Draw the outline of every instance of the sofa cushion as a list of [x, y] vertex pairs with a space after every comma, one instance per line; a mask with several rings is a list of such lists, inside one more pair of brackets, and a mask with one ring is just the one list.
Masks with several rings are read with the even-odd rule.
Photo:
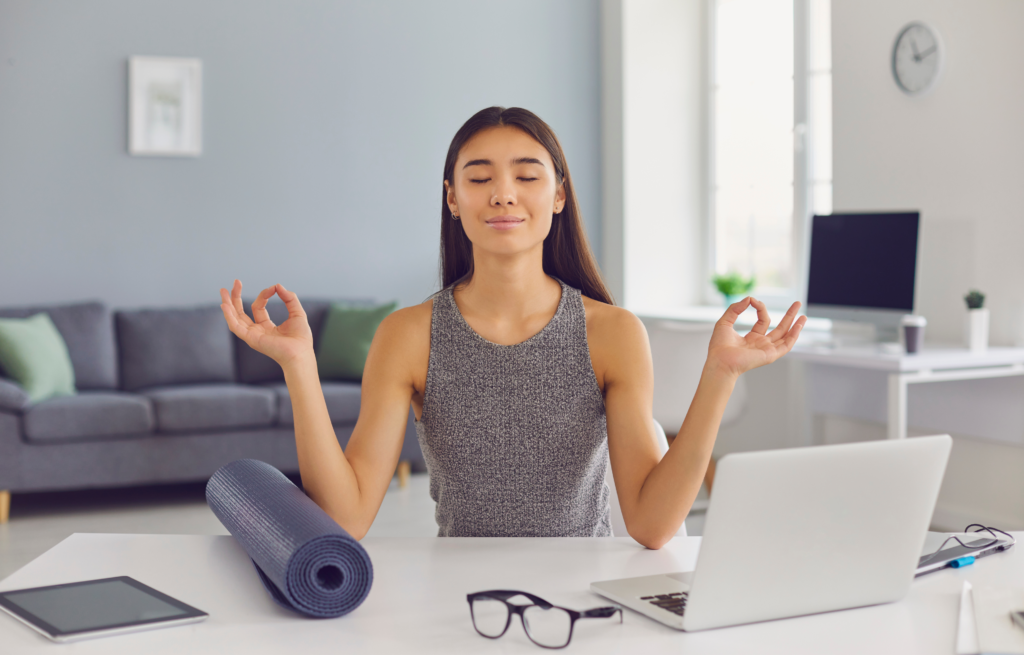
[[137, 395], [118, 392], [86, 391], [74, 396], [52, 398], [31, 406], [24, 414], [24, 427], [26, 441], [40, 443], [56, 441], [85, 441], [118, 436], [143, 436], [152, 432], [154, 423], [152, 409], [147, 399]]
[[[321, 385], [329, 414], [333, 424], [340, 425], [350, 425], [355, 423], [359, 414], [361, 395], [361, 386], [359, 382], [323, 381]], [[286, 384], [272, 384], [267, 386], [278, 395], [278, 423], [285, 425], [294, 425], [294, 419], [288, 390]]]
[[0, 318], [25, 318], [43, 312], [47, 313], [65, 341], [74, 370], [76, 387], [80, 390], [103, 389], [115, 390], [118, 386], [118, 367], [112, 313], [101, 303], [91, 302], [81, 304], [8, 308], [0, 308]]
[[29, 395], [23, 388], [12, 380], [4, 378], [0, 378], [0, 410], [11, 412], [20, 412], [26, 409], [30, 403]]
[[235, 378], [231, 336], [219, 305], [186, 309], [120, 311], [116, 313], [116, 320], [121, 366], [122, 388], [130, 391], [159, 386], [216, 382], [233, 382]]
[[161, 432], [181, 432], [271, 426], [277, 413], [277, 399], [273, 391], [266, 388], [232, 384], [190, 385], [146, 390], [143, 394], [153, 402], [157, 430]]

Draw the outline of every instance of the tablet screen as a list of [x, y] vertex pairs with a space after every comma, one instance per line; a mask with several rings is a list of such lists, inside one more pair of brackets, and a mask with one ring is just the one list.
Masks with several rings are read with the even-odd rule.
[[128, 577], [120, 577], [79, 583], [4, 592], [0, 593], [0, 599], [8, 608], [21, 610], [18, 614], [45, 628], [57, 634], [66, 634], [115, 628], [171, 620], [205, 614]]

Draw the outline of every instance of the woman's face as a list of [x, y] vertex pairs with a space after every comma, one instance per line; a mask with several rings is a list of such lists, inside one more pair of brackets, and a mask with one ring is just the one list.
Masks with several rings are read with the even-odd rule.
[[551, 229], [552, 215], [561, 211], [565, 202], [564, 186], [557, 182], [552, 160], [545, 147], [524, 132], [514, 127], [502, 126], [479, 131], [464, 145], [456, 161], [451, 186], [446, 180], [447, 200], [451, 213], [459, 218], [475, 250], [510, 255], [540, 247]]

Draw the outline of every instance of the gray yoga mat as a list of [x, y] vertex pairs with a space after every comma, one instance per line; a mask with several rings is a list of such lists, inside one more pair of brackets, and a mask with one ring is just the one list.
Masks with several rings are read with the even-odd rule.
[[286, 608], [317, 618], [331, 618], [347, 614], [360, 605], [369, 593], [373, 578], [372, 562], [363, 547], [279, 471], [271, 465], [257, 460], [243, 459], [228, 464], [216, 471], [206, 486], [206, 498], [210, 508], [252, 559], [261, 580], [274, 600]]

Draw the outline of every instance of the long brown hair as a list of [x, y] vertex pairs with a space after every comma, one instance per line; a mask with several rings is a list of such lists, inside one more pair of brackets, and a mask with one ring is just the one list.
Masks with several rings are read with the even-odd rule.
[[[477, 133], [487, 128], [509, 126], [522, 130], [546, 148], [553, 162], [557, 184], [564, 184], [566, 202], [561, 212], [554, 215], [550, 231], [543, 243], [543, 271], [548, 275], [559, 279], [582, 292], [587, 297], [610, 304], [614, 302], [602, 279], [582, 225], [581, 214], [562, 147], [552, 129], [534, 113], [522, 108], [505, 108], [496, 106], [483, 109], [467, 120], [454, 136], [448, 151], [444, 168], [444, 179], [453, 186], [455, 162], [462, 147]], [[447, 201], [447, 192], [442, 188], [441, 256], [440, 269], [443, 289], [472, 276], [474, 268], [472, 244], [463, 229], [461, 221], [453, 220]]]

